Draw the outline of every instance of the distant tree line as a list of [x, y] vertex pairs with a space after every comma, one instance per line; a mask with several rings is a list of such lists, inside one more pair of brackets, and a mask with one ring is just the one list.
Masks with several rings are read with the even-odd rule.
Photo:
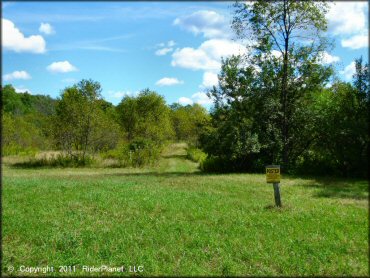
[[58, 99], [54, 99], [48, 96], [38, 95], [31, 95], [27, 93], [17, 93], [11, 85], [7, 85], [2, 88], [3, 112], [2, 136], [3, 140], [3, 155], [27, 154], [42, 150], [59, 150], [72, 161], [82, 166], [94, 154], [100, 153], [106, 158], [120, 159], [122, 166], [139, 166], [157, 160], [162, 148], [168, 141], [184, 141], [195, 146], [202, 127], [210, 121], [208, 111], [198, 104], [183, 106], [179, 104], [167, 105], [163, 96], [148, 89], [143, 90], [136, 97], [125, 96], [117, 106], [105, 101], [101, 95], [101, 86], [98, 82], [91, 80], [82, 80], [75, 85], [65, 88]]

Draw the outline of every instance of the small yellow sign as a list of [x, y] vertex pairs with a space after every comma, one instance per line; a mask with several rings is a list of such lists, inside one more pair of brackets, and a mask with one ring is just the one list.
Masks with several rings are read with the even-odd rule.
[[280, 181], [280, 165], [269, 165], [271, 166], [266, 166], [266, 182], [269, 183], [279, 183]]

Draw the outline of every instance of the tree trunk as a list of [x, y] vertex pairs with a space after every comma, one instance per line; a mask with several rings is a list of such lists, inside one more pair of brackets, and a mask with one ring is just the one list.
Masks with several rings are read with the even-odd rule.
[[283, 20], [284, 20], [285, 33], [284, 50], [283, 65], [282, 88], [281, 98], [282, 116], [281, 130], [282, 136], [283, 146], [282, 153], [282, 157], [283, 167], [287, 170], [289, 161], [288, 154], [288, 133], [287, 110], [287, 103], [288, 85], [287, 87], [288, 81], [288, 61], [289, 39], [289, 32], [286, 27], [287, 13], [287, 1], [284, 1], [284, 16]]

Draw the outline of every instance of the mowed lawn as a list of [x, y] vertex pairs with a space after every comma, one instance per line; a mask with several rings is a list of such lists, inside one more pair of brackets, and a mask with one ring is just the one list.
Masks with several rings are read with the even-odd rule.
[[[266, 184], [264, 174], [202, 174], [196, 169], [198, 165], [185, 159], [185, 144], [176, 144], [169, 147], [157, 167], [141, 169], [109, 169], [97, 168], [75, 169], [19, 169], [4, 165], [2, 181], [2, 229], [3, 274], [7, 275], [9, 266], [15, 267], [14, 275], [21, 275], [17, 270], [20, 266], [54, 266], [58, 272], [58, 266], [76, 266], [76, 273], [62, 273], [57, 272], [37, 275], [99, 275], [82, 271], [82, 266], [144, 266], [141, 276], [178, 275], [184, 276], [197, 275], [292, 275], [346, 275], [365, 276], [369, 275], [368, 242], [368, 181], [321, 178], [322, 179], [284, 177], [281, 184], [283, 208], [275, 209], [272, 185]], [[117, 275], [132, 275], [129, 271]]]

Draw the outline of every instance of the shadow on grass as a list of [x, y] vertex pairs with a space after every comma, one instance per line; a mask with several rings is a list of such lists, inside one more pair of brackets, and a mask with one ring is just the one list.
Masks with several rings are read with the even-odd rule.
[[344, 179], [329, 177], [315, 178], [313, 178], [313, 182], [301, 186], [308, 188], [314, 188], [319, 190], [314, 195], [315, 197], [334, 198], [342, 198], [360, 200], [364, 200], [368, 198], [369, 194], [369, 184], [366, 180], [352, 179]]
[[19, 162], [11, 164], [10, 167], [15, 168], [29, 169], [46, 168], [66, 168], [70, 167], [75, 168], [89, 167], [92, 165], [93, 161], [92, 159], [81, 160], [75, 159], [71, 159], [60, 157], [52, 159], [32, 159], [28, 161]]
[[137, 177], [141, 176], [148, 177], [164, 177], [168, 178], [175, 177], [181, 177], [202, 176], [211, 176], [215, 174], [206, 173], [198, 171], [194, 172], [179, 172], [181, 171], [175, 172], [159, 172], [151, 171], [153, 172], [148, 172], [128, 173], [105, 173], [101, 175], [103, 176], [114, 177], [114, 176], [118, 177], [122, 176], [123, 177]]
[[162, 155], [162, 158], [169, 159], [174, 158], [186, 160], [187, 155], [185, 154], [183, 155]]

